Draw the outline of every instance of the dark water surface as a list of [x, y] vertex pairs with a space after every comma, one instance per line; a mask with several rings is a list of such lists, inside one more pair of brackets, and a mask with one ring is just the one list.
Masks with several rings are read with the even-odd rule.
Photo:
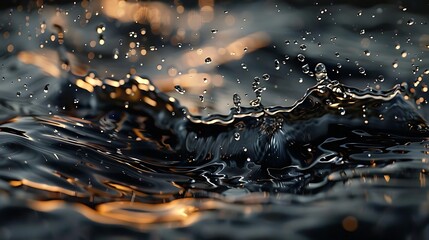
[[31, 1], [2, 3], [0, 30], [0, 60], [0, 239], [388, 239], [429, 239], [429, 190], [426, 179], [429, 168], [429, 110], [427, 106], [429, 41], [427, 3], [403, 3], [394, 1], [366, 2], [311, 3], [266, 1], [215, 1], [179, 2], [109, 1], [72, 1]]

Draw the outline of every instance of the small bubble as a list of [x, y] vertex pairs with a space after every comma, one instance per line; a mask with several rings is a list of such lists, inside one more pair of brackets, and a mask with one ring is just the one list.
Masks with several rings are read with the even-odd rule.
[[407, 51], [406, 52], [405, 50], [401, 52], [401, 56], [402, 58], [406, 58], [408, 54]]
[[268, 81], [270, 79], [270, 75], [266, 73], [262, 75], [262, 78], [266, 81]]
[[16, 94], [17, 97], [20, 97], [21, 96], [21, 92], [18, 91]]
[[362, 10], [359, 10], [357, 14], [357, 16], [361, 16], [362, 14]]
[[297, 58], [300, 62], [304, 62], [305, 60], [305, 56], [303, 54], [299, 54], [298, 53]]
[[215, 34], [219, 31], [217, 29], [213, 29], [212, 28], [211, 33]]
[[340, 115], [345, 115], [346, 112], [344, 108], [342, 107], [338, 107], [338, 112], [339, 110]]
[[371, 54], [369, 50], [364, 50], [365, 57], [366, 56], [370, 56]]
[[237, 141], [241, 140], [240, 139], [240, 133], [236, 132], [234, 134], [234, 139]]
[[407, 25], [412, 26], [410, 25], [414, 25], [415, 21], [414, 18], [410, 18], [407, 22]]
[[179, 85], [177, 85], [174, 87], [176, 91], [180, 94], [184, 94], [186, 92], [185, 89], [184, 89]]
[[306, 51], [307, 47], [305, 44], [301, 44], [300, 47], [301, 50]]
[[44, 87], [44, 92], [47, 93], [48, 93], [49, 88], [48, 90], [50, 84], [46, 84]]
[[359, 67], [359, 73], [361, 74], [365, 74], [366, 71], [365, 68], [361, 67]]
[[337, 58], [341, 56], [340, 55], [339, 52], [335, 52], [335, 55]]
[[341, 63], [337, 63], [337, 68], [342, 68], [342, 67]]
[[76, 97], [73, 101], [74, 104], [78, 104], [79, 103], [79, 99], [76, 99]]
[[392, 67], [396, 69], [398, 66], [398, 62], [396, 60], [392, 63]]
[[360, 31], [360, 35], [364, 35], [365, 33], [365, 29], [361, 29]]
[[275, 70], [279, 70], [280, 68], [280, 63], [276, 58], [274, 62], [275, 68]]
[[208, 79], [204, 77], [203, 80], [204, 83], [207, 83], [208, 81]]
[[203, 95], [199, 95], [199, 100], [202, 102], [204, 102], [204, 96]]
[[207, 64], [210, 64], [212, 61], [213, 60], [209, 57], [208, 56], [205, 60], [206, 65]]
[[397, 50], [401, 48], [399, 47], [401, 47], [399, 43], [398, 42], [395, 46], [396, 51]]
[[247, 70], [247, 65], [245, 63], [241, 63], [241, 65], [242, 69]]
[[290, 45], [290, 41], [289, 40], [285, 40], [285, 44], [288, 45]]

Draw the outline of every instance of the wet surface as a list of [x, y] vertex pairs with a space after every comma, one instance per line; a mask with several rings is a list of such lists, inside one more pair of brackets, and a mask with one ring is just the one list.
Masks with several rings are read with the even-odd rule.
[[429, 36], [426, 31], [428, 18], [421, 12], [427, 5], [402, 5], [396, 2], [303, 5], [292, 2], [288, 4], [271, 1], [238, 3], [202, 1], [185, 5], [163, 2], [94, 1], [47, 3], [37, 2], [4, 5], [1, 11], [0, 126], [0, 216], [0, 238], [5, 239], [85, 239], [139, 239], [144, 238], [223, 239], [309, 239], [325, 237], [347, 239], [378, 238], [423, 239], [428, 235], [428, 189], [426, 185], [429, 145], [427, 95]]

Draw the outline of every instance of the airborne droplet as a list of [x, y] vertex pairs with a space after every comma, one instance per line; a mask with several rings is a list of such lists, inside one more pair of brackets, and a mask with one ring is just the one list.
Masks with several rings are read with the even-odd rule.
[[299, 54], [298, 53], [297, 58], [300, 62], [304, 62], [305, 60], [305, 56], [303, 54]]
[[241, 140], [240, 139], [240, 133], [236, 132], [234, 134], [234, 139], [237, 141]]
[[270, 79], [270, 75], [265, 73], [265, 74], [262, 75], [262, 78], [266, 81], [268, 81]]
[[49, 89], [48, 89], [50, 84], [46, 84], [44, 88], [44, 92], [47, 93]]
[[180, 94], [184, 94], [186, 92], [185, 89], [184, 89], [179, 85], [177, 85], [174, 87], [176, 91]]
[[384, 76], [383, 75], [379, 75], [376, 79], [376, 81], [381, 82], [385, 81], [384, 80]]
[[280, 68], [280, 63], [276, 58], [274, 62], [275, 68], [275, 70], [279, 70]]
[[239, 94], [235, 93], [234, 92], [233, 99], [233, 103], [238, 112], [240, 112], [241, 100], [241, 98]]
[[327, 75], [327, 71], [325, 65], [322, 63], [318, 63], [315, 68], [315, 74], [317, 81], [322, 81], [328, 78]]
[[365, 50], [364, 52], [365, 56], [370, 56], [371, 54], [369, 50]]
[[303, 73], [308, 74], [309, 72], [309, 66], [310, 65], [306, 64], [302, 66], [302, 69]]

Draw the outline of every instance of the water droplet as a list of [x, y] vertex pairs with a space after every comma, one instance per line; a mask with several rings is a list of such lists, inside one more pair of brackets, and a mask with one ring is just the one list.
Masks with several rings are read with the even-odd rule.
[[21, 92], [18, 91], [16, 94], [17, 97], [20, 97], [21, 96]]
[[105, 30], [105, 25], [103, 24], [99, 24], [96, 29], [97, 33], [98, 34], [102, 34]]
[[204, 102], [204, 96], [203, 95], [199, 95], [199, 98], [201, 102]]
[[384, 80], [384, 76], [383, 75], [379, 75], [376, 79], [376, 81], [381, 82], [385, 81]]
[[79, 103], [79, 99], [76, 99], [76, 97], [73, 101], [74, 104], [78, 104]]
[[344, 108], [342, 107], [338, 107], [338, 112], [339, 110], [340, 115], [345, 115], [346, 112]]
[[213, 60], [209, 57], [208, 56], [205, 60], [206, 65], [207, 64], [210, 64], [212, 61]]
[[300, 47], [301, 50], [306, 51], [307, 47], [305, 44], [301, 44]]
[[268, 81], [270, 79], [270, 75], [266, 73], [262, 75], [262, 78], [266, 81]]
[[245, 63], [241, 63], [241, 65], [242, 69], [247, 70], [247, 67]]
[[213, 29], [212, 28], [211, 33], [215, 34], [219, 31], [217, 29]]
[[339, 52], [335, 52], [335, 55], [337, 58], [341, 56], [340, 55]]
[[342, 67], [341, 63], [337, 63], [337, 68], [342, 68]]
[[235, 132], [234, 135], [234, 139], [237, 141], [241, 140], [240, 139], [240, 134], [237, 132]]
[[306, 64], [302, 66], [302, 69], [303, 73], [308, 74], [309, 72], [309, 66], [310, 65]]
[[365, 29], [361, 29], [360, 31], [360, 35], [364, 35], [365, 33]]
[[419, 71], [419, 66], [413, 66], [412, 73], [415, 74]]
[[362, 10], [359, 10], [357, 14], [357, 16], [361, 16], [362, 14]]
[[116, 48], [115, 47], [113, 54], [114, 54], [113, 57], [114, 59], [118, 59], [119, 57], [119, 50]]
[[240, 112], [241, 100], [241, 98], [239, 94], [235, 93], [233, 95], [233, 103], [236, 108], [238, 112]]
[[364, 53], [366, 56], [370, 56], [371, 54], [369, 50], [364, 50]]
[[410, 18], [407, 22], [407, 25], [412, 26], [410, 25], [414, 25], [415, 21], [414, 18]]
[[366, 71], [365, 68], [361, 67], [359, 67], [359, 73], [361, 74], [365, 74]]
[[402, 58], [406, 58], [408, 54], [407, 51], [406, 52], [405, 50], [401, 52], [401, 56]]
[[297, 58], [300, 62], [304, 62], [305, 60], [305, 56], [303, 54], [299, 54], [298, 53]]
[[275, 68], [275, 70], [279, 70], [280, 68], [280, 63], [276, 58], [274, 62]]
[[289, 40], [285, 40], [285, 44], [288, 45], [290, 44], [290, 41]]
[[48, 93], [49, 88], [48, 90], [50, 84], [46, 84], [44, 87], [44, 92], [47, 93]]
[[186, 92], [185, 89], [184, 89], [179, 85], [177, 85], [174, 87], [176, 91], [180, 94], [184, 94]]
[[397, 50], [401, 48], [399, 47], [401, 47], [399, 43], [398, 42], [395, 46], [396, 51]]
[[395, 68], [395, 70], [398, 66], [398, 62], [395, 60], [392, 64], [393, 68]]
[[328, 78], [327, 73], [326, 66], [322, 63], [318, 63], [315, 68], [315, 74], [317, 81], [322, 81]]

